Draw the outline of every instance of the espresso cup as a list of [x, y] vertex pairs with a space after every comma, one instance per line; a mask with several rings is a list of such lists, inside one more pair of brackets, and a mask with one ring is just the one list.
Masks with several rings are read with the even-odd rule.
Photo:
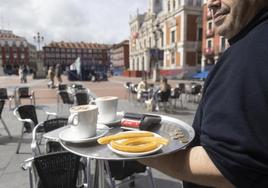
[[68, 119], [68, 124], [72, 125], [71, 126], [71, 129], [74, 137], [79, 139], [88, 138], [96, 136], [96, 132], [98, 113], [98, 107], [95, 105], [81, 105], [77, 106], [74, 106], [70, 108], [70, 112], [71, 114]]
[[107, 96], [103, 97], [99, 97], [95, 99], [95, 102], [98, 107], [99, 117], [98, 116], [98, 121], [102, 123], [108, 123], [113, 121], [117, 118], [116, 117], [118, 102], [118, 97], [112, 96]]

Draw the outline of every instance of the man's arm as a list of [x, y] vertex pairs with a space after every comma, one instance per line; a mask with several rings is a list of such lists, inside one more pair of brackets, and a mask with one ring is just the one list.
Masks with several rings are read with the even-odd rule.
[[221, 188], [233, 188], [234, 186], [223, 176], [210, 159], [203, 147], [199, 146], [188, 149], [180, 151], [173, 154], [155, 158], [138, 160], [139, 162], [152, 167], [168, 175], [181, 180], [190, 182], [206, 186], [209, 186]]

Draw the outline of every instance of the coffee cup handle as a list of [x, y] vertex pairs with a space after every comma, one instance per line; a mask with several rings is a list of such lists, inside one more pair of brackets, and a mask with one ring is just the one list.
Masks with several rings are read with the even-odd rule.
[[75, 117], [79, 118], [78, 117], [78, 113], [73, 113], [69, 116], [68, 120], [68, 124], [71, 124], [77, 126], [79, 121], [78, 122], [78, 118], [76, 124], [74, 121]]

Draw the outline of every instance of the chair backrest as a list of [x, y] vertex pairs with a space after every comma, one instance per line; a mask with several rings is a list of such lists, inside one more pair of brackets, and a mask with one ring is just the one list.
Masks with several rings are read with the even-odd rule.
[[124, 85], [125, 88], [128, 89], [131, 87], [132, 82], [125, 82]]
[[0, 99], [0, 120], [1, 118], [2, 112], [4, 107], [5, 101], [5, 100]]
[[53, 118], [55, 119], [51, 119], [44, 121], [43, 125], [44, 131], [44, 132], [48, 132], [64, 126], [67, 125], [68, 121], [68, 118]]
[[[37, 126], [38, 122], [35, 106], [33, 105], [22, 105], [17, 108], [17, 112], [18, 112], [22, 120], [23, 119], [31, 119], [33, 122], [35, 126], [36, 124]], [[31, 132], [32, 130], [31, 125], [27, 122], [24, 123], [24, 127], [25, 127], [27, 132]]]
[[79, 91], [78, 93], [77, 91], [75, 95], [76, 99], [77, 105], [84, 105], [89, 104], [89, 96], [88, 92], [84, 91]]
[[66, 104], [73, 104], [73, 101], [70, 96], [68, 92], [66, 91], [60, 91], [59, 94], [61, 98], [63, 103]]
[[[43, 122], [43, 127], [44, 132], [49, 132], [56, 129], [64, 126], [68, 124], [68, 118], [55, 118], [53, 119], [47, 120]], [[60, 144], [59, 142], [49, 141], [47, 143], [47, 148], [46, 148], [48, 153], [51, 152], [57, 152], [62, 151], [64, 150]]]
[[83, 88], [83, 85], [79, 84], [72, 84], [72, 86], [74, 89], [78, 89], [78, 90]]
[[17, 93], [19, 98], [29, 98], [30, 96], [29, 91], [29, 87], [21, 87], [17, 89], [17, 92], [19, 93]]
[[173, 88], [173, 92], [172, 90], [171, 93], [170, 97], [173, 98], [179, 98], [181, 94], [180, 88], [176, 87], [177, 88]]
[[192, 93], [193, 95], [197, 95], [197, 94], [201, 93], [202, 87], [202, 85], [200, 84], [196, 84], [192, 86]]
[[58, 87], [59, 92], [60, 91], [67, 90], [67, 84], [59, 84]]
[[160, 101], [163, 102], [167, 102], [169, 98], [171, 93], [171, 89], [170, 88], [165, 91], [162, 91], [160, 94]]
[[7, 89], [5, 88], [0, 88], [0, 99], [8, 99]]
[[181, 93], [185, 93], [185, 83], [180, 83], [176, 86], [180, 89]]
[[53, 153], [39, 156], [34, 158], [34, 162], [33, 163], [40, 179], [41, 185], [42, 187], [49, 188], [72, 188], [76, 187], [76, 184], [78, 175], [79, 163], [80, 157], [71, 153], [67, 152], [56, 152], [58, 153]]

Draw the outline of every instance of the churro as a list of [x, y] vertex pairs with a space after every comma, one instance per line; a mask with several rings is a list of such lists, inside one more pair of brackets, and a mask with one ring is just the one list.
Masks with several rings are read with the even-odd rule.
[[145, 144], [150, 142], [154, 142], [158, 144], [168, 145], [166, 144], [168, 144], [168, 140], [162, 137], [140, 137], [136, 138], [132, 138], [126, 139], [121, 141], [120, 143], [126, 145], [136, 145]]
[[154, 133], [146, 131], [137, 132], [133, 132], [129, 131], [130, 132], [124, 132], [113, 135], [103, 137], [98, 139], [97, 142], [100, 144], [107, 144], [114, 140], [119, 140], [132, 138], [143, 137], [153, 137], [154, 135]]
[[144, 152], [150, 151], [157, 148], [159, 145], [155, 142], [148, 142], [144, 144], [136, 145], [126, 145], [119, 142], [113, 141], [113, 139], [110, 143], [111, 146], [115, 149], [126, 152], [131, 152], [135, 153]]

